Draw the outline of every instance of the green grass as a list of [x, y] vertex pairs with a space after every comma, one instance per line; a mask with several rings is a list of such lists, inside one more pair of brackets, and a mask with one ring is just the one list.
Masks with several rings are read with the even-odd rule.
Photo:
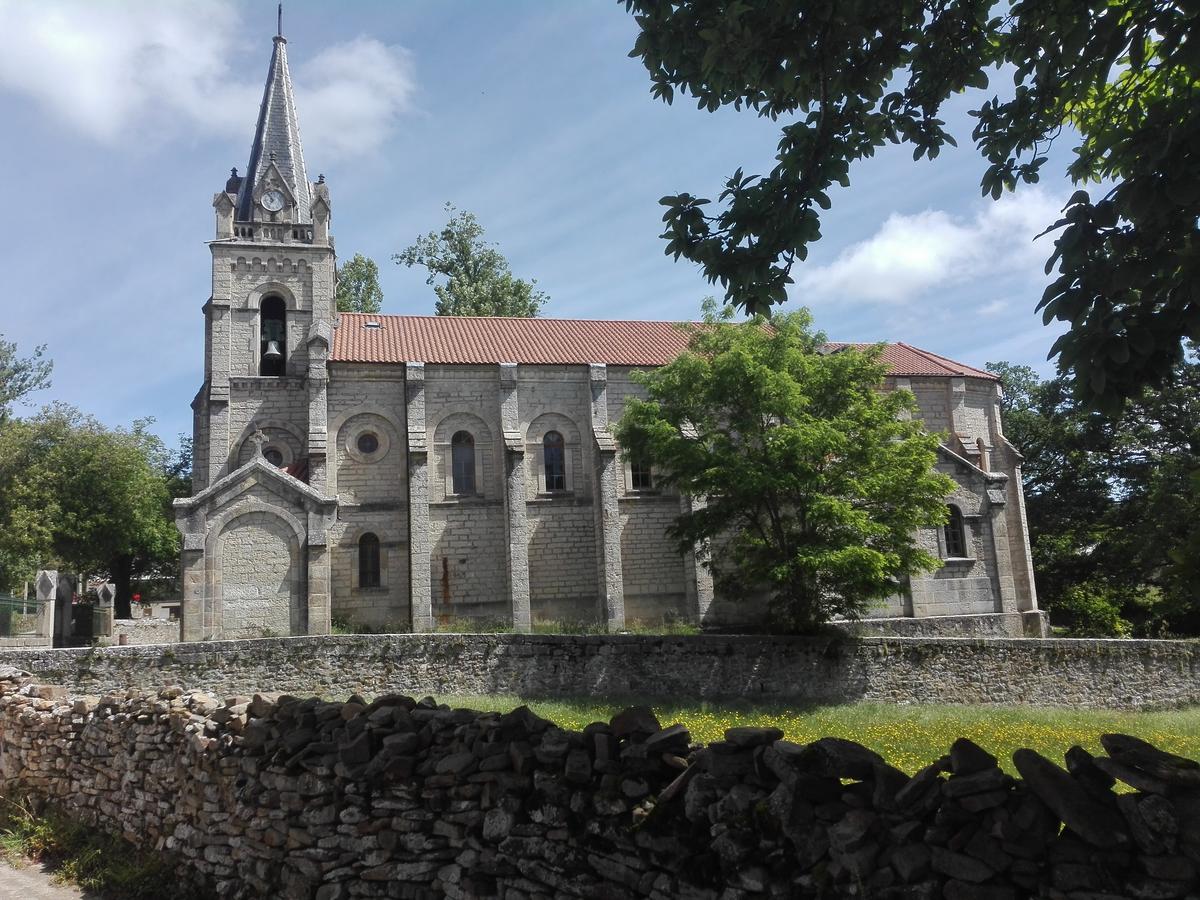
[[[440, 619], [436, 627], [436, 631], [474, 635], [511, 634], [515, 631], [509, 619], [455, 617]], [[659, 619], [634, 619], [626, 624], [622, 634], [637, 635], [700, 635], [700, 626], [675, 616], [666, 616]], [[605, 635], [609, 632], [604, 623], [591, 619], [533, 619], [533, 635]], [[338, 632], [336, 624], [334, 634], [348, 634], [347, 630]]]
[[153, 900], [164, 896], [164, 886], [170, 885], [170, 894], [173, 900], [190, 900], [201, 896], [179, 881], [177, 863], [166, 854], [140, 850], [121, 839], [70, 819], [52, 808], [36, 813], [33, 805], [22, 797], [0, 797], [0, 854], [15, 866], [30, 861], [42, 862], [55, 872], [56, 880], [73, 884], [99, 895], [127, 900]]
[[[1157, 712], [1130, 712], [1002, 706], [904, 706], [865, 703], [807, 708], [714, 703], [674, 704], [653, 700], [641, 701], [652, 707], [664, 726], [679, 721], [688, 727], [695, 741], [707, 742], [722, 739], [725, 728], [742, 725], [779, 727], [788, 739], [803, 743], [828, 735], [850, 739], [872, 748], [897, 767], [911, 773], [945, 754], [956, 738], [965, 736], [997, 756], [1003, 766], [1012, 773], [1011, 754], [1018, 748], [1029, 747], [1060, 763], [1066, 750], [1075, 743], [1094, 753], [1102, 753], [1098, 737], [1105, 732], [1121, 732], [1138, 736], [1170, 752], [1200, 760], [1200, 708]], [[594, 721], [605, 721], [630, 703], [593, 700], [525, 700], [511, 696], [438, 696], [439, 702], [486, 711], [506, 711], [525, 702], [539, 715], [575, 731]]]
[[514, 630], [511, 621], [499, 618], [473, 617], [443, 617], [435, 624], [435, 631], [443, 633], [468, 633], [473, 634], [496, 633], [510, 633]]
[[[644, 635], [694, 635], [700, 633], [699, 626], [676, 616], [667, 616], [657, 619], [629, 620], [621, 633]], [[535, 619], [531, 626], [534, 634], [588, 635], [593, 634], [608, 634], [605, 623], [593, 620]]]
[[[505, 619], [480, 617], [443, 617], [436, 623], [435, 630], [440, 633], [511, 633], [515, 631], [510, 620]], [[608, 633], [605, 624], [597, 620], [573, 619], [551, 619], [537, 618], [532, 623], [532, 633], [552, 635], [600, 635]], [[645, 635], [694, 635], [700, 633], [699, 626], [675, 616], [667, 616], [660, 619], [630, 620], [622, 633]], [[372, 629], [335, 616], [332, 623], [332, 634], [372, 633]], [[408, 631], [405, 626], [397, 631]]]

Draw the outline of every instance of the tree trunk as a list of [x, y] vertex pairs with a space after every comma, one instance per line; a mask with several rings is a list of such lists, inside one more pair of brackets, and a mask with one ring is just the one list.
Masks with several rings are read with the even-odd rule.
[[132, 556], [126, 555], [120, 555], [113, 560], [110, 566], [110, 575], [116, 592], [114, 604], [114, 617], [118, 619], [132, 619], [131, 604], [131, 586], [133, 566]]

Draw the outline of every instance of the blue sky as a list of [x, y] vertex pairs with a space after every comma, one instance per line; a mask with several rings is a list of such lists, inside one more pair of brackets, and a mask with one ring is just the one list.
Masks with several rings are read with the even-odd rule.
[[[475, 212], [519, 277], [534, 278], [550, 296], [546, 316], [690, 320], [712, 288], [693, 265], [664, 256], [658, 197], [683, 191], [714, 198], [735, 168], [764, 173], [772, 163], [779, 124], [734, 111], [701, 112], [684, 96], [671, 107], [652, 99], [641, 62], [627, 58], [637, 27], [618, 2], [545, 0], [316, 3], [288, 0], [284, 23], [308, 170], [327, 175], [339, 257], [362, 252], [380, 263], [386, 312], [432, 314], [434, 297], [420, 270], [397, 268], [389, 256], [445, 222], [445, 201]], [[151, 415], [166, 441], [191, 428], [189, 404], [202, 379], [202, 314], [210, 289], [211, 199], [234, 166], [244, 169], [274, 34], [275, 4], [266, 0], [207, 0], [203, 3], [0, 0], [0, 162], [7, 207], [0, 244], [0, 333], [26, 350], [45, 342], [55, 363], [54, 386], [33, 399], [73, 403], [113, 426]], [[1056, 147], [1042, 185], [993, 203], [978, 196], [983, 164], [970, 145], [969, 95], [952, 103], [946, 117], [963, 148], [914, 164], [910, 149], [890, 148], [851, 170], [852, 187], [838, 191], [787, 305], [807, 305], [832, 340], [902, 340], [974, 365], [1005, 358], [1051, 373], [1044, 357], [1056, 334], [1032, 311], [1046, 282], [1047, 239], [1032, 243], [1072, 191], [1062, 174], [1068, 145]]]

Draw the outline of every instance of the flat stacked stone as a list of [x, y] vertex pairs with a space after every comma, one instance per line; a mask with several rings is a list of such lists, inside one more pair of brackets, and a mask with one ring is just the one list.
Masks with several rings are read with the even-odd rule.
[[[20, 672], [0, 672], [0, 774], [6, 789], [25, 792], [136, 843], [177, 855], [181, 877], [197, 881], [218, 897], [358, 898], [367, 897], [538, 898], [564, 896], [631, 898], [867, 897], [890, 898], [1186, 898], [1200, 890], [1200, 766], [1129, 736], [1104, 735], [1105, 757], [1071, 748], [1064, 768], [1028, 749], [1013, 754], [1019, 779], [1002, 772], [994, 756], [964, 738], [911, 778], [866, 747], [834, 737], [797, 745], [772, 728], [731, 728], [721, 740], [701, 747], [681, 724], [663, 727], [650, 709], [634, 707], [577, 732], [557, 727], [524, 706], [506, 713], [480, 713], [398, 695], [336, 701], [268, 693], [221, 697], [172, 685], [154, 693], [128, 692], [73, 698]], [[1117, 780], [1134, 790], [1114, 793]]]

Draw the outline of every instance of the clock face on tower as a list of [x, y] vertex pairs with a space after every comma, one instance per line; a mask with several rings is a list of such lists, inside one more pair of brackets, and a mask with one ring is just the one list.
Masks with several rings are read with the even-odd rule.
[[277, 212], [283, 208], [285, 202], [285, 198], [282, 192], [278, 190], [268, 190], [262, 196], [260, 200], [262, 207], [270, 212]]

